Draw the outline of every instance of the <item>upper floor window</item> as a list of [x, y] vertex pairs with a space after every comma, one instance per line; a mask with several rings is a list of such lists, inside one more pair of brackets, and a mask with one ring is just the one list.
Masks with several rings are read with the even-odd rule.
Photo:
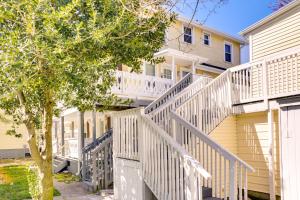
[[211, 42], [211, 35], [207, 33], [204, 33], [203, 36], [203, 43], [208, 46], [210, 46]]
[[155, 65], [147, 63], [145, 65], [145, 74], [151, 76], [155, 76]]
[[191, 44], [192, 42], [192, 28], [185, 26], [184, 27], [184, 42]]
[[225, 43], [224, 49], [225, 53], [225, 61], [228, 62], [232, 62], [232, 44], [228, 43]]

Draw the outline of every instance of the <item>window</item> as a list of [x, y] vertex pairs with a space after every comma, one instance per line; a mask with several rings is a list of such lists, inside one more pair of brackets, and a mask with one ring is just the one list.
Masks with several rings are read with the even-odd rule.
[[163, 69], [163, 72], [161, 76], [162, 78], [171, 79], [172, 79], [172, 71], [169, 69]]
[[204, 33], [203, 38], [203, 43], [208, 46], [210, 46], [210, 42], [211, 38], [210, 34], [206, 33]]
[[145, 65], [146, 75], [153, 76], [155, 76], [155, 65], [146, 63]]
[[184, 29], [184, 42], [191, 44], [192, 42], [192, 28], [188, 27], [185, 26]]
[[225, 52], [225, 61], [228, 62], [232, 62], [232, 45], [227, 43], [225, 43], [225, 50], [224, 48]]

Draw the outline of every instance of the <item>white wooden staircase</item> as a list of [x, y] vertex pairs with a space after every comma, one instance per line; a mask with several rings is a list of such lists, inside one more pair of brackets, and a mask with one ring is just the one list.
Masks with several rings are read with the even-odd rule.
[[[200, 79], [191, 81], [183, 87], [176, 85], [171, 88], [163, 95], [145, 109], [135, 109], [118, 112], [113, 117], [114, 139], [114, 156], [125, 159], [135, 160], [141, 163], [144, 180], [157, 199], [179, 200], [186, 199], [190, 200], [213, 199], [248, 200], [248, 186], [247, 173], [255, 171], [251, 166], [213, 140], [209, 134], [228, 116], [241, 113], [244, 105], [260, 103], [264, 106], [261, 111], [269, 109], [270, 101], [278, 98], [300, 94], [300, 47], [264, 58], [259, 61], [249, 63], [229, 69], [213, 80]], [[180, 84], [190, 79], [187, 78], [177, 84]]]

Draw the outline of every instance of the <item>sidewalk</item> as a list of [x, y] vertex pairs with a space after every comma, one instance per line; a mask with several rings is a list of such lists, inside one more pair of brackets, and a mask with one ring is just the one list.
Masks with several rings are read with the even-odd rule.
[[113, 200], [113, 192], [110, 190], [105, 191], [101, 192], [103, 194], [96, 194], [90, 193], [84, 189], [80, 182], [74, 182], [67, 184], [62, 182], [58, 182], [55, 180], [54, 179], [54, 184], [55, 188], [59, 190], [61, 194], [61, 196], [53, 198], [55, 199], [53, 200]]

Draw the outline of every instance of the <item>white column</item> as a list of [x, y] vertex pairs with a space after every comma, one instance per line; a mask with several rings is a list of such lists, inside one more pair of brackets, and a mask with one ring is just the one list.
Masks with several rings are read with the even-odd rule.
[[274, 123], [273, 117], [273, 113], [271, 109], [268, 112], [268, 120], [269, 132], [268, 153], [269, 171], [269, 186], [270, 200], [274, 200], [276, 199], [275, 194], [275, 184], [274, 159], [274, 136], [273, 121]]
[[143, 61], [142, 72], [143, 75], [146, 75], [146, 63], [147, 62]]
[[195, 74], [196, 74], [195, 61], [193, 61], [192, 64], [192, 73]]
[[62, 156], [65, 156], [65, 142], [64, 135], [65, 131], [64, 122], [64, 117], [63, 115], [60, 119], [61, 125], [60, 123], [61, 127], [61, 142], [62, 154], [61, 152]]
[[94, 111], [92, 112], [93, 124], [93, 141], [97, 140], [96, 139], [96, 112]]
[[176, 71], [175, 58], [176, 57], [172, 56], [172, 79], [175, 85], [176, 81]]
[[[80, 172], [82, 161], [84, 159], [86, 159], [82, 157], [82, 149], [84, 146], [84, 138], [85, 140], [84, 135], [84, 112], [79, 112], [79, 124], [78, 141], [78, 158], [80, 162], [78, 162], [79, 164], [78, 170], [80, 170], [77, 172]], [[83, 164], [82, 169], [82, 175], [85, 176], [85, 167]]]

